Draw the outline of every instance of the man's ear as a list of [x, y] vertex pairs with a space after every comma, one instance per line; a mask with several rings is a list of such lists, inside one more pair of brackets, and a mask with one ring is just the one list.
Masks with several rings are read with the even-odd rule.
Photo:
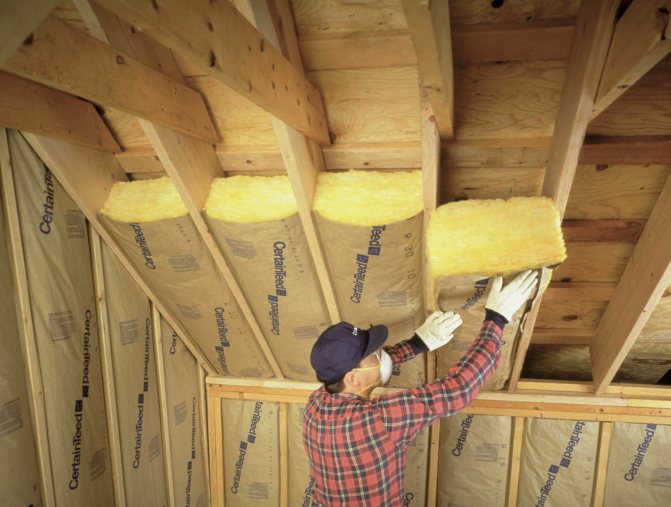
[[345, 374], [343, 381], [344, 382], [346, 386], [359, 387], [360, 385], [360, 381], [358, 376], [354, 371], [350, 371]]

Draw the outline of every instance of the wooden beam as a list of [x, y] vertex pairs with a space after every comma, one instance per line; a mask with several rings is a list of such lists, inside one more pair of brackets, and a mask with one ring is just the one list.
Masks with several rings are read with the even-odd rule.
[[[213, 180], [224, 175], [212, 145], [206, 142], [145, 120], [139, 121], [163, 166], [171, 178], [184, 202], [199, 233], [237, 303], [274, 374], [279, 377], [283, 375], [240, 287], [214, 238], [212, 236], [202, 214]], [[110, 40], [114, 46], [124, 44], [127, 50], [133, 57], [152, 67], [160, 67], [161, 47], [154, 47], [154, 41], [146, 41], [145, 45], [140, 45], [138, 39], [125, 39], [126, 30], [118, 30], [123, 24], [114, 15], [96, 6], [94, 10], [96, 20], [91, 17], [89, 22], [98, 21], [100, 31], [96, 36], [106, 42]], [[171, 74], [181, 81], [181, 77], [175, 75], [177, 67], [173, 59], [169, 62]], [[167, 55], [163, 60], [168, 60]]]
[[616, 164], [671, 164], [671, 136], [632, 136], [630, 137], [602, 138], [587, 138], [580, 153], [579, 163], [583, 165]]
[[521, 470], [521, 459], [524, 436], [524, 417], [514, 417], [513, 422], [510, 459], [506, 505], [510, 507], [517, 507], [519, 479]]
[[634, 0], [617, 22], [599, 86], [591, 117], [592, 120], [602, 112], [671, 51], [671, 21], [669, 12], [671, 8], [671, 0]]
[[203, 368], [198, 365], [199, 381], [198, 386], [200, 418], [199, 419], [201, 434], [201, 442], [203, 470], [207, 487], [205, 494], [207, 499], [206, 505], [213, 505], [213, 502], [209, 486], [212, 480], [209, 457], [209, 422], [206, 380], [207, 374]]
[[114, 183], [127, 180], [126, 176], [113, 155], [102, 151], [32, 134], [24, 134], [28, 142], [49, 169], [54, 173], [58, 180], [105, 242], [138, 284], [162, 313], [167, 322], [179, 333], [187, 347], [209, 373], [214, 373], [215, 369], [208, 361], [186, 331], [167, 309], [158, 293], [151, 289], [113, 238], [102, 225], [98, 217], [98, 212], [103, 206]]
[[278, 427], [280, 470], [280, 483], [279, 487], [280, 491], [280, 507], [288, 507], [289, 503], [289, 469], [290, 467], [288, 449], [288, 407], [286, 403], [279, 403]]
[[123, 507], [127, 506], [124, 478], [120, 431], [119, 426], [119, 416], [117, 408], [116, 383], [115, 383], [107, 302], [109, 301], [106, 291], [103, 264], [101, 238], [89, 224], [88, 228], [91, 257], [98, 323], [99, 343], [107, 424], [107, 430], [109, 442], [109, 448], [115, 499], [115, 504]]
[[417, 56], [420, 78], [434, 113], [440, 134], [445, 139], [452, 139], [454, 132], [454, 84], [452, 50], [450, 30], [449, 3], [445, 1], [437, 1], [425, 3], [418, 0], [403, 0], [402, 4]]
[[7, 127], [65, 140], [111, 152], [121, 152], [120, 147], [98, 113], [93, 105], [66, 93], [0, 71], [0, 125]]
[[614, 294], [595, 333], [591, 348], [592, 371], [597, 393], [602, 393], [614, 377], [649, 318], [663, 293], [671, 283], [671, 177], [662, 191], [630, 259]]
[[63, 0], [4, 0], [0, 5], [0, 67], [6, 62], [29, 36], [34, 29], [41, 23], [58, 4], [63, 3]]
[[[325, 171], [323, 153], [318, 145], [277, 117], [272, 117], [272, 124], [285, 168], [298, 206], [298, 211], [323, 296], [331, 322], [339, 322], [340, 315], [330, 275], [312, 213], [313, 200], [319, 172]], [[269, 6], [271, 2], [265, 2], [241, 0], [238, 7], [243, 8], [251, 22], [274, 47], [288, 51], [288, 48], [297, 46], [294, 32], [286, 31], [282, 33], [288, 40], [281, 41], [276, 30], [276, 24], [272, 22], [272, 12]], [[287, 54], [285, 56], [292, 58], [291, 63], [302, 72], [302, 64], [299, 53]], [[286, 4], [282, 10], [286, 13], [288, 8], [290, 15], [290, 7]], [[285, 2], [280, 1], [275, 4], [275, 9]]]
[[55, 505], [55, 493], [52, 472], [52, 466], [48, 440], [46, 408], [37, 347], [37, 339], [34, 324], [21, 231], [12, 166], [6, 129], [0, 127], [0, 187], [7, 226], [7, 237], [11, 262], [12, 276], [16, 288], [15, 299], [17, 310], [19, 314], [18, 324], [21, 337], [21, 346], [26, 365], [26, 372], [30, 411], [35, 441], [35, 448], [41, 481], [39, 486], [42, 500], [46, 505]]
[[613, 294], [615, 288], [615, 284], [611, 283], [568, 282], [551, 282], [544, 295], [544, 300], [549, 301], [609, 301]]
[[295, 129], [321, 144], [328, 145], [330, 141], [321, 97], [317, 89], [228, 2], [211, 2], [203, 0], [187, 3], [176, 0], [153, 1], [119, 0], [100, 0], [100, 4], [120, 17], [137, 26], [164, 45], [179, 53], [204, 72], [213, 76], [263, 109], [282, 120]]
[[32, 37], [2, 67], [9, 72], [54, 88], [83, 97], [93, 102], [120, 110], [210, 142], [216, 142], [218, 137], [201, 95], [185, 85], [143, 64], [125, 53], [118, 51], [80, 30], [71, 27], [57, 18], [50, 16], [33, 33]]
[[563, 217], [569, 193], [577, 165], [589, 118], [596, 94], [599, 80], [605, 61], [613, 29], [615, 17], [619, 2], [615, 0], [594, 0], [581, 3], [566, 76], [561, 98], [553, 136], [549, 151], [547, 167], [542, 194], [552, 198]]
[[536, 327], [531, 338], [531, 344], [557, 345], [590, 346], [594, 331], [590, 329], [553, 329]]
[[603, 422], [600, 424], [597, 456], [595, 466], [595, 473], [592, 498], [592, 507], [603, 507], [604, 497], [606, 485], [606, 476], [612, 430], [612, 422]]
[[153, 343], [155, 354], [155, 363], [157, 379], [159, 410], [161, 425], [161, 432], [163, 449], [163, 462], [165, 474], [166, 493], [169, 507], [176, 507], [173, 467], [172, 448], [172, 442], [170, 430], [170, 423], [169, 406], [167, 396], [165, 366], [163, 352], [163, 341], [161, 321], [162, 317], [156, 305], [151, 304], [152, 326]]

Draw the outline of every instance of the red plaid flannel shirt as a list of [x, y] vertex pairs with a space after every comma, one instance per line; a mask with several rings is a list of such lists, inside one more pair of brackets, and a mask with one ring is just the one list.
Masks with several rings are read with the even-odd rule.
[[[303, 432], [304, 444], [309, 457], [311, 478], [314, 482], [313, 505], [342, 506], [402, 506], [407, 446], [421, 429], [428, 427], [436, 418], [449, 416], [466, 407], [477, 394], [498, 364], [502, 328], [489, 319], [483, 323], [478, 339], [474, 340], [464, 357], [442, 378], [432, 383], [380, 397], [370, 401], [351, 394], [331, 394], [323, 387], [311, 394], [305, 409]], [[407, 340], [387, 349], [395, 366], [416, 356]]]

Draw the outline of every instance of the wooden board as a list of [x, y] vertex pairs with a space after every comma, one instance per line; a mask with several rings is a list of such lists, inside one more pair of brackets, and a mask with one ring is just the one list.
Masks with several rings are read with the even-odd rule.
[[607, 301], [586, 301], [582, 300], [570, 301], [553, 301], [544, 299], [542, 306], [541, 304], [536, 324], [536, 328], [548, 328], [557, 329], [562, 328], [595, 329], [603, 314], [607, 305]]
[[332, 143], [417, 141], [419, 137], [419, 96], [416, 68], [411, 67], [384, 69], [362, 69], [309, 72], [308, 76], [321, 91], [324, 100]]
[[501, 198], [505, 199], [516, 196], [539, 196], [541, 191], [545, 167], [525, 168], [499, 168], [495, 167], [479, 168], [462, 168], [450, 167], [443, 169], [442, 186], [443, 202], [467, 199], [484, 199]]
[[565, 216], [566, 219], [647, 219], [650, 214], [667, 179], [671, 173], [671, 165], [605, 165], [579, 166], [570, 193]]
[[581, 282], [618, 282], [623, 271], [635, 245], [624, 243], [605, 243], [567, 243], [567, 260], [554, 271], [552, 280], [558, 282], [564, 281]]
[[505, 23], [557, 19], [570, 19], [575, 18], [581, 0], [521, 0], [515, 1], [461, 0], [451, 2], [452, 22], [457, 25], [462, 24]]
[[538, 62], [519, 62], [474, 64], [458, 66], [455, 70], [455, 139], [498, 139], [548, 137], [552, 135], [563, 83], [566, 61], [540, 61]]

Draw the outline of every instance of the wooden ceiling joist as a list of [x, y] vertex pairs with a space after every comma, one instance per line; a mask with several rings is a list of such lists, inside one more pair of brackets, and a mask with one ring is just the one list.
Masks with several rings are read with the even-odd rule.
[[64, 0], [5, 0], [0, 5], [0, 68], [7, 61], [24, 42], [35, 28], [41, 23], [58, 4], [63, 3]]
[[[240, 287], [214, 238], [212, 236], [202, 214], [213, 180], [224, 175], [213, 147], [210, 143], [153, 123], [146, 120], [140, 120], [141, 125], [159, 159], [178, 191], [204, 243], [249, 325], [256, 340], [275, 376], [282, 378], [283, 374]], [[173, 76], [178, 71], [169, 51], [147, 40], [143, 45], [141, 39], [123, 37], [131, 30], [123, 30], [123, 22], [107, 11], [93, 4], [89, 4], [92, 8], [89, 23], [97, 23], [92, 29], [98, 27], [101, 31], [96, 34], [103, 42], [111, 42], [113, 46], [125, 44], [126, 50], [135, 58], [154, 68], [161, 66], [160, 60], [167, 61]], [[88, 3], [86, 0], [80, 0], [80, 7], [85, 8]], [[159, 58], [162, 51], [167, 54]]]
[[218, 138], [202, 97], [198, 92], [134, 59], [129, 55], [116, 50], [82, 31], [71, 27], [57, 18], [50, 16], [34, 31], [30, 40], [22, 45], [12, 58], [7, 61], [3, 68], [11, 73], [78, 96], [107, 107], [111, 107], [210, 142], [216, 142]]
[[403, 0], [402, 4], [417, 56], [421, 82], [427, 95], [428, 101], [431, 105], [441, 137], [445, 139], [452, 139], [454, 132], [454, 84], [452, 47], [450, 29], [449, 4], [445, 1], [437, 1]]
[[118, 0], [100, 0], [100, 4], [123, 19], [142, 30], [163, 45], [180, 54], [205, 73], [213, 76], [263, 109], [282, 120], [295, 129], [323, 145], [331, 144], [321, 97], [317, 89], [228, 2], [182, 2], [175, 0], [154, 1]]
[[660, 195], [612, 298], [594, 335], [591, 348], [591, 356], [593, 377], [597, 393], [604, 393], [631, 349], [664, 292], [671, 283], [671, 179], [670, 177]]
[[127, 180], [126, 175], [112, 154], [103, 151], [33, 134], [23, 133], [28, 142], [48, 168], [52, 171], [58, 180], [84, 214], [87, 219], [145, 293], [155, 304], [171, 327], [177, 332], [196, 359], [210, 373], [214, 373], [215, 369], [208, 361], [183, 327], [167, 308], [159, 294], [150, 288], [113, 238], [102, 225], [98, 217], [98, 211], [102, 208], [108, 197], [114, 183]]
[[634, 0], [617, 22], [592, 113], [593, 120], [671, 51], [671, 0]]
[[11, 75], [0, 71], [0, 124], [6, 127], [61, 139], [111, 152], [120, 152], [121, 148], [92, 104], [73, 96], [46, 86]]
[[[543, 185], [542, 194], [552, 198], [562, 218], [568, 201], [569, 193], [578, 164], [579, 158], [602, 70], [605, 62], [613, 30], [619, 1], [615, 0], [592, 0], [582, 3], [578, 15], [574, 37], [554, 131], [548, 154], [548, 162]], [[509, 384], [510, 391], [515, 390], [520, 377], [540, 306], [539, 303], [527, 314], [518, 346]]]

